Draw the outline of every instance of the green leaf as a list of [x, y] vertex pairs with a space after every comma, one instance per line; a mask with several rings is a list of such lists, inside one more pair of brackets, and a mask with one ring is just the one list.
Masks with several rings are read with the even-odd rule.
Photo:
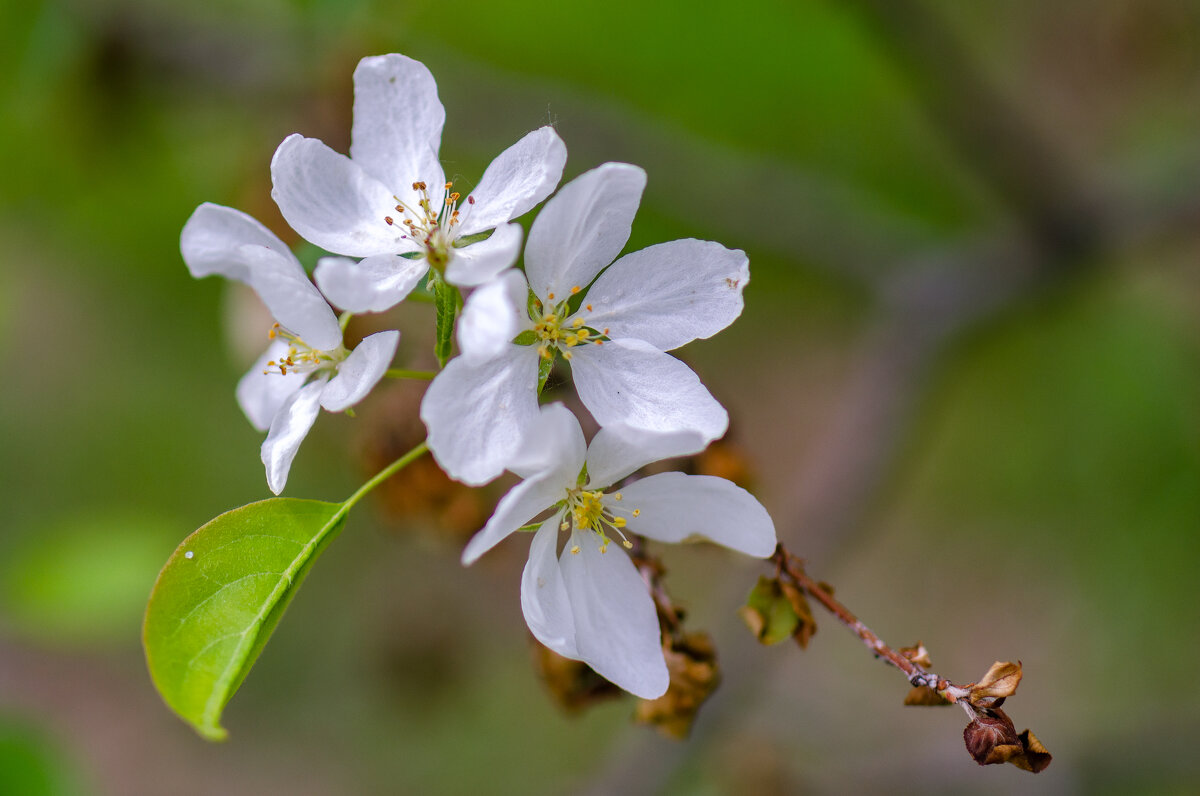
[[223, 740], [228, 732], [218, 724], [222, 711], [251, 668], [316, 558], [342, 528], [349, 505], [287, 498], [272, 498], [223, 513], [190, 535], [174, 552], [158, 577], [147, 608], [142, 639], [151, 676], [166, 703], [208, 740]]
[[461, 297], [457, 288], [440, 279], [435, 284], [436, 328], [435, 354], [440, 366], [444, 368], [452, 352], [452, 338], [455, 318], [460, 305]]
[[745, 605], [738, 611], [746, 623], [764, 645], [773, 645], [792, 637], [800, 624], [801, 619], [787, 598], [778, 580], [762, 576], [752, 590]]
[[538, 388], [538, 395], [540, 396], [544, 389], [545, 385], [554, 365], [554, 359], [552, 355], [551, 357], [539, 357]]

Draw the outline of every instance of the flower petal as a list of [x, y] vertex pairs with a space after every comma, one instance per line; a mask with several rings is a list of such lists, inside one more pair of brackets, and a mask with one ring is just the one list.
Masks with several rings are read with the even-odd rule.
[[538, 641], [558, 654], [574, 659], [581, 658], [576, 645], [575, 625], [570, 602], [557, 557], [558, 526], [552, 522], [546, 524], [535, 534], [531, 544], [529, 558], [523, 571], [521, 585], [521, 605], [527, 624]]
[[462, 355], [474, 363], [490, 359], [504, 352], [513, 339], [521, 331], [523, 315], [522, 311], [527, 295], [527, 287], [523, 274], [514, 269], [472, 292], [466, 300], [457, 327], [457, 338]]
[[336, 316], [325, 299], [309, 279], [298, 262], [273, 250], [254, 245], [247, 245], [239, 248], [238, 256], [250, 267], [251, 276], [248, 284], [256, 291], [275, 319], [284, 327], [315, 348], [323, 350], [338, 348], [342, 342], [342, 331]]
[[448, 475], [469, 485], [476, 486], [489, 482], [501, 473], [519, 449], [526, 432], [538, 416], [536, 385], [538, 361], [536, 348], [511, 345], [502, 354], [493, 359], [474, 364], [462, 356], [456, 358], [433, 380], [422, 401], [420, 415], [428, 430], [428, 445], [438, 463]]
[[586, 445], [581, 427], [575, 415], [561, 403], [556, 402], [542, 407], [536, 421], [530, 428], [517, 454], [508, 465], [508, 469], [523, 477], [528, 478], [555, 471], [554, 479], [566, 488], [574, 487], [585, 462]]
[[446, 112], [438, 97], [436, 83], [430, 71], [420, 62], [399, 54], [362, 58], [355, 71], [351, 158], [369, 174], [407, 202], [412, 195], [411, 184], [424, 180], [439, 198], [444, 177], [438, 154]]
[[601, 345], [584, 345], [573, 347], [572, 374], [581, 400], [601, 426], [623, 424], [634, 428], [656, 432], [695, 431], [710, 441], [723, 435], [728, 425], [728, 416], [725, 410], [712, 396], [689, 366], [641, 340], [611, 340]]
[[[544, 474], [541, 478], [526, 479], [514, 487], [500, 500], [492, 516], [484, 527], [472, 537], [463, 551], [462, 558], [463, 565], [469, 565], [501, 541], [565, 496], [567, 485], [558, 482]], [[557, 528], [557, 519], [548, 523], [552, 528]]]
[[461, 287], [473, 287], [490, 282], [500, 273], [514, 265], [520, 252], [523, 230], [519, 224], [506, 224], [497, 228], [488, 239], [459, 248], [452, 248], [450, 260], [445, 270], [446, 282]]
[[271, 165], [273, 185], [272, 196], [289, 225], [306, 239], [331, 252], [356, 257], [416, 250], [417, 246], [410, 240], [403, 238], [400, 225], [388, 226], [384, 217], [398, 217], [393, 191], [349, 158], [335, 152], [320, 141], [293, 134], [284, 140], [276, 150]]
[[288, 350], [288, 342], [276, 339], [239, 381], [236, 390], [236, 397], [239, 405], [256, 430], [263, 432], [268, 430], [276, 414], [290, 396], [304, 385], [307, 374], [292, 372], [284, 375], [277, 371], [267, 372], [267, 363], [279, 360]]
[[400, 334], [398, 330], [389, 330], [366, 336], [338, 367], [336, 375], [326, 383], [320, 401], [323, 408], [331, 412], [340, 412], [362, 400], [384, 375], [395, 353]]
[[572, 286], [587, 286], [602, 268], [612, 262], [627, 242], [646, 180], [645, 171], [631, 164], [607, 163], [580, 176], [563, 187], [545, 205], [533, 223], [526, 246], [525, 263], [531, 289], [545, 301], [552, 292], [559, 301], [567, 297]]
[[185, 224], [181, 234], [181, 253], [190, 273], [197, 278], [217, 274], [248, 284], [251, 276], [249, 265], [238, 256], [239, 248], [248, 244], [272, 249], [286, 256], [292, 256], [288, 246], [252, 216], [236, 209], [211, 203], [202, 203], [193, 213]]
[[[669, 678], [664, 658], [657, 614], [646, 584], [624, 551], [613, 544], [601, 554], [598, 539], [590, 532], [574, 531], [560, 559], [560, 567], [573, 612], [576, 645], [581, 659], [610, 681], [642, 699], [655, 699], [667, 691]], [[569, 552], [573, 545], [578, 545], [579, 553]]]
[[742, 251], [728, 249], [714, 242], [686, 239], [656, 245], [620, 258], [601, 274], [588, 292], [587, 301], [596, 310], [586, 316], [588, 325], [594, 328], [610, 328], [610, 337], [642, 339], [665, 352], [695, 340], [709, 337], [725, 328], [741, 314], [743, 307], [742, 293], [749, 280], [748, 259]]
[[272, 492], [278, 495], [285, 486], [290, 468], [300, 445], [315, 421], [320, 408], [320, 397], [325, 385], [319, 380], [307, 384], [288, 398], [273, 419], [268, 435], [261, 447], [261, 457], [265, 466], [268, 485]]
[[477, 187], [469, 194], [475, 201], [463, 219], [463, 234], [471, 234], [488, 229], [523, 215], [552, 193], [561, 178], [567, 155], [565, 145], [552, 127], [545, 126], [526, 135], [499, 155], [486, 169]]
[[587, 457], [589, 484], [592, 488], [609, 486], [645, 465], [665, 459], [695, 454], [704, 449], [709, 443], [702, 434], [691, 430], [657, 433], [622, 424], [602, 427], [588, 446]]
[[387, 311], [408, 296], [428, 270], [426, 258], [411, 259], [391, 254], [381, 254], [365, 258], [357, 263], [349, 259], [340, 257], [326, 257], [319, 260], [314, 275], [321, 292], [336, 306], [355, 313]]
[[[669, 472], [646, 477], [622, 488], [622, 500], [618, 506], [628, 521], [628, 531], [662, 542], [678, 543], [700, 537], [755, 557], [768, 557], [774, 552], [777, 542], [776, 531], [772, 519], [763, 506], [747, 491], [724, 479], [716, 477]], [[628, 514], [635, 509], [640, 511], [636, 518]]]
[[341, 331], [335, 316], [287, 246], [264, 226], [250, 216], [232, 208], [206, 203], [199, 206], [185, 225], [181, 238], [181, 251], [191, 273], [197, 277], [219, 274], [246, 284], [255, 290], [279, 323], [317, 348], [334, 348], [341, 343]]

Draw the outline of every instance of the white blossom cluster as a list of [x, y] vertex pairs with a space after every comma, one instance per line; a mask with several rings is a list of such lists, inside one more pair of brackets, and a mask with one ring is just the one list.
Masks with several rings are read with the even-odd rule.
[[[760, 558], [772, 554], [777, 538], [769, 515], [752, 495], [724, 479], [667, 472], [617, 486], [637, 469], [654, 461], [698, 452], [727, 431], [728, 415], [690, 368], [666, 352], [723, 330], [740, 315], [749, 272], [745, 253], [696, 239], [663, 243], [621, 257], [645, 186], [645, 171], [629, 164], [609, 163], [588, 171], [555, 192], [566, 163], [566, 147], [551, 126], [532, 131], [496, 157], [471, 191], [456, 190], [438, 159], [445, 114], [428, 68], [402, 54], [364, 58], [354, 72], [354, 116], [349, 157], [301, 134], [285, 138], [272, 159], [273, 198], [293, 231], [333, 255], [318, 260], [313, 282], [287, 246], [255, 219], [232, 208], [204, 203], [187, 221], [180, 240], [183, 257], [194, 277], [219, 274], [254, 288], [277, 322], [268, 349], [237, 385], [237, 399], [252, 425], [267, 433], [261, 452], [270, 490], [281, 493], [296, 452], [320, 411], [342, 412], [363, 399], [385, 375], [397, 350], [399, 330], [374, 333], [348, 351], [334, 306], [348, 313], [382, 312], [398, 304], [425, 279], [441, 280], [466, 294], [455, 332], [459, 351], [433, 379], [420, 406], [430, 451], [448, 475], [470, 485], [487, 484], [507, 469], [525, 479], [508, 493], [462, 555], [467, 565], [514, 531], [536, 529], [520, 587], [525, 620], [539, 641], [565, 657], [581, 660], [621, 687], [645, 699], [661, 696], [669, 686], [658, 621], [647, 584], [625, 552], [631, 534], [669, 543], [701, 538]], [[538, 405], [547, 365], [566, 359], [580, 400], [601, 428], [588, 445], [576, 417], [561, 404]], [[522, 248], [522, 227], [512, 221], [545, 200]]]

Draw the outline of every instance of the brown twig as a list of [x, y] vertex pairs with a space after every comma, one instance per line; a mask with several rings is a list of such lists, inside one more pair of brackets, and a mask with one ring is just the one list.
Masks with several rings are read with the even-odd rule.
[[780, 543], [771, 559], [777, 565], [777, 572], [784, 574], [800, 589], [817, 601], [846, 626], [878, 657], [901, 670], [914, 687], [926, 687], [932, 689], [949, 702], [957, 702], [969, 694], [969, 687], [961, 687], [927, 670], [918, 663], [888, 645], [832, 595], [828, 588], [807, 575], [803, 566], [803, 560], [789, 552]]

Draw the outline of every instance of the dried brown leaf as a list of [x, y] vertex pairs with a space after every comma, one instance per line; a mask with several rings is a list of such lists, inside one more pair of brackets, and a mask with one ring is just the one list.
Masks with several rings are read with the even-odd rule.
[[810, 640], [815, 634], [817, 630], [817, 625], [806, 596], [803, 591], [791, 583], [783, 581], [779, 583], [783, 594], [787, 600], [796, 616], [798, 623], [792, 633], [793, 637], [802, 649], [806, 649]]
[[1021, 663], [1003, 662], [996, 661], [990, 668], [983, 678], [978, 683], [971, 685], [968, 700], [975, 708], [987, 708], [998, 707], [1008, 697], [1015, 693], [1022, 677]]
[[1031, 731], [1027, 729], [1020, 734], [1019, 738], [1024, 749], [1024, 755], [1009, 761], [1019, 767], [1032, 773], [1038, 773], [1045, 769], [1052, 761], [1052, 756]]
[[711, 638], [705, 633], [698, 632], [687, 634], [678, 639], [664, 638], [664, 654], [670, 676], [670, 684], [667, 692], [656, 700], [639, 700], [634, 718], [640, 723], [653, 725], [664, 735], [678, 739], [686, 738], [698, 711], [719, 684], [720, 678], [715, 651]]
[[926, 686], [916, 686], [911, 689], [905, 697], [904, 704], [910, 706], [942, 706], [952, 704], [950, 701], [944, 698], [935, 690]]

